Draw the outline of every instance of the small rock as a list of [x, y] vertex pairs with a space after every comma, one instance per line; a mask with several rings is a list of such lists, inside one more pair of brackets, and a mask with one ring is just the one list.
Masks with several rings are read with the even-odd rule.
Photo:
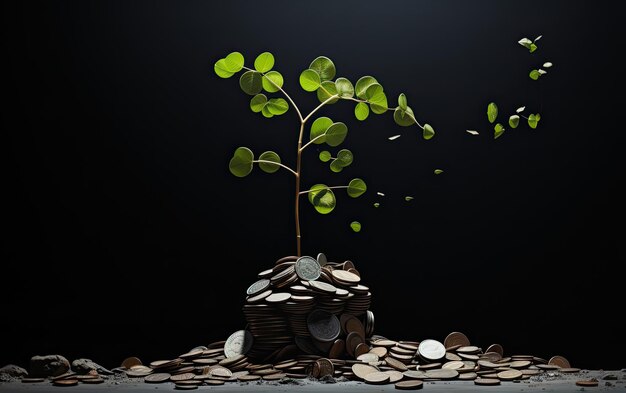
[[60, 355], [48, 355], [44, 356], [33, 356], [30, 361], [30, 376], [35, 377], [40, 377], [57, 376], [68, 372], [70, 368], [70, 363], [66, 358]]
[[0, 381], [4, 382], [8, 382], [16, 378], [28, 376], [28, 372], [23, 368], [12, 364], [10, 364], [0, 368]]
[[88, 371], [94, 370], [101, 374], [108, 375], [112, 375], [113, 372], [103, 367], [89, 359], [80, 358], [82, 359], [77, 359], [72, 362], [72, 370], [79, 374], [86, 374], [90, 372]]

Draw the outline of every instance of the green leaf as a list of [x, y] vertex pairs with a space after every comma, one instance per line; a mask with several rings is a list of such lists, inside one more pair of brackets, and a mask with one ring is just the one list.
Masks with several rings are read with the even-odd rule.
[[369, 115], [369, 107], [366, 103], [360, 102], [355, 106], [354, 114], [355, 112], [355, 114], [356, 119], [361, 121], [366, 120]]
[[299, 81], [301, 86], [305, 91], [310, 92], [316, 91], [320, 86], [321, 82], [319, 74], [315, 71], [311, 69], [306, 69], [300, 74]]
[[516, 115], [511, 115], [509, 119], [509, 126], [514, 129], [518, 127], [520, 119], [520, 116]]
[[252, 151], [245, 147], [239, 147], [235, 150], [234, 154], [229, 163], [229, 169], [232, 174], [238, 177], [244, 177], [248, 175], [252, 170], [253, 166], [254, 155]]
[[275, 61], [274, 56], [269, 52], [264, 52], [257, 56], [254, 62], [254, 67], [258, 72], [265, 73], [269, 71], [273, 68]]
[[340, 161], [336, 159], [331, 162], [330, 167], [331, 171], [338, 173], [342, 171], [344, 167], [342, 166]]
[[336, 122], [331, 125], [326, 131], [325, 136], [325, 142], [330, 146], [335, 147], [341, 144], [345, 139], [347, 135], [348, 130], [346, 125], [342, 122]]
[[330, 152], [326, 150], [319, 152], [319, 159], [323, 162], [329, 162], [332, 157]]
[[428, 140], [430, 140], [435, 134], [435, 132], [432, 126], [426, 123], [424, 124], [423, 133], [423, 139]]
[[242, 90], [247, 94], [251, 95], [255, 95], [261, 92], [262, 88], [262, 74], [255, 71], [247, 71], [241, 75], [239, 83]]
[[239, 72], [243, 68], [244, 62], [244, 58], [242, 54], [238, 52], [231, 52], [224, 60], [224, 65], [227, 71], [234, 73]]
[[541, 118], [539, 113], [535, 114], [530, 114], [528, 118], [528, 124], [532, 129], [536, 129], [537, 126], [540, 119]]
[[[317, 97], [320, 102], [324, 102], [332, 96], [337, 94], [337, 90], [334, 82], [329, 81], [322, 82], [320, 87], [317, 91]], [[333, 104], [337, 102], [339, 98], [336, 98], [328, 102], [328, 104]]]
[[335, 208], [336, 204], [336, 200], [333, 191], [323, 184], [317, 184], [312, 186], [308, 195], [308, 200], [320, 214], [328, 214]]
[[406, 127], [415, 124], [413, 111], [408, 105], [406, 111], [404, 111], [400, 108], [396, 108], [394, 111], [394, 121], [400, 126]]
[[404, 200], [405, 198], [405, 202], [406, 201], [408, 202], [414, 199], [414, 197], [410, 196], [405, 196]]
[[278, 92], [283, 85], [283, 76], [279, 72], [275, 71], [271, 71], [266, 73], [262, 79], [262, 86], [264, 90], [271, 93]]
[[504, 132], [505, 130], [504, 126], [500, 123], [497, 123], [494, 127], [494, 139], [496, 139], [500, 137]]
[[368, 88], [370, 86], [373, 84], [378, 83], [376, 79], [374, 77], [370, 76], [364, 76], [359, 79], [356, 83], [355, 90], [357, 97], [362, 99], [366, 99], [365, 95]]
[[357, 233], [360, 232], [362, 227], [360, 222], [356, 221], [354, 221], [350, 223], [350, 226], [353, 231]]
[[532, 42], [530, 39], [527, 38], [523, 38], [519, 40], [518, 43], [528, 49], [530, 49], [530, 44], [531, 46]]
[[444, 171], [440, 169], [435, 169], [434, 172], [435, 175], [439, 175], [443, 173], [444, 173]]
[[[310, 131], [310, 140], [313, 140], [319, 136], [326, 134], [327, 130], [334, 123], [331, 119], [327, 117], [319, 117], [312, 123]], [[326, 136], [323, 136], [318, 139], [312, 142], [316, 144], [321, 144], [326, 142]]]
[[534, 80], [538, 80], [538, 79], [541, 75], [538, 70], [534, 69], [529, 73], [529, 77]]
[[380, 203], [377, 202], [372, 205], [376, 208], [378, 208], [380, 205]]
[[273, 98], [268, 101], [267, 105], [269, 112], [273, 114], [274, 115], [281, 115], [285, 113], [289, 109], [289, 105], [288, 103], [285, 99], [281, 98]]
[[387, 99], [383, 89], [382, 85], [377, 83], [370, 85], [366, 91], [365, 95], [370, 104], [372, 112], [376, 114], [381, 114], [387, 112]]
[[270, 151], [266, 151], [259, 156], [259, 160], [270, 161], [273, 163], [263, 162], [258, 162], [260, 169], [267, 173], [273, 173], [277, 171], [280, 167], [279, 165], [276, 165], [281, 163], [280, 158], [276, 152]]
[[262, 110], [261, 112], [264, 117], [268, 118], [272, 118], [274, 115], [269, 110], [268, 106], [266, 105], [265, 105]]
[[320, 77], [321, 81], [328, 81], [334, 78], [336, 73], [336, 69], [334, 63], [328, 58], [324, 56], [320, 56], [313, 60], [309, 67], [311, 69], [317, 72]]
[[359, 178], [355, 178], [350, 181], [348, 185], [347, 192], [350, 197], [355, 198], [359, 197], [360, 196], [367, 191], [367, 186], [363, 180]]
[[252, 98], [250, 102], [250, 107], [253, 112], [258, 113], [262, 111], [267, 102], [267, 97], [263, 94], [258, 94], [253, 97]]
[[538, 48], [536, 44], [535, 43], [531, 43], [529, 49], [530, 53], [533, 53]]
[[346, 167], [350, 165], [353, 161], [353, 154], [350, 150], [346, 149], [341, 149], [337, 154], [337, 160], [342, 167]]
[[350, 98], [354, 97], [354, 93], [355, 93], [354, 87], [351, 82], [347, 79], [342, 77], [339, 77], [335, 82], [337, 93], [340, 97], [345, 98]]
[[214, 68], [214, 70], [217, 75], [222, 78], [229, 78], [233, 76], [235, 72], [231, 72], [226, 68], [225, 59], [220, 59], [215, 63]]
[[401, 93], [398, 98], [398, 104], [400, 108], [404, 111], [408, 110], [407, 109], [407, 99], [404, 93]]
[[497, 118], [498, 114], [498, 109], [497, 105], [493, 102], [492, 102], [488, 104], [487, 112], [489, 123], [494, 123]]

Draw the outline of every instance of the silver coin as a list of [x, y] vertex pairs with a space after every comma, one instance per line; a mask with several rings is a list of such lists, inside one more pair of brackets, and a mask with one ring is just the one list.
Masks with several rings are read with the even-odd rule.
[[251, 349], [253, 342], [253, 336], [249, 331], [245, 330], [238, 330], [229, 336], [224, 345], [224, 352], [227, 358], [231, 358], [240, 355], [245, 354]]
[[328, 263], [327, 258], [324, 253], [319, 253], [317, 256], [317, 261], [320, 266], [324, 266]]
[[319, 341], [326, 342], [334, 341], [339, 335], [341, 331], [340, 321], [334, 314], [318, 309], [311, 312], [307, 318], [307, 323], [308, 329], [313, 337], [314, 338]]
[[300, 279], [308, 281], [312, 281], [316, 280], [320, 277], [321, 269], [320, 265], [317, 260], [309, 256], [303, 256], [298, 259], [295, 264], [295, 269], [296, 273]]
[[425, 359], [433, 361], [442, 359], [446, 353], [446, 349], [444, 345], [440, 342], [432, 339], [423, 340], [419, 345], [418, 350], [419, 354]]
[[270, 285], [270, 280], [266, 279], [261, 279], [249, 286], [246, 292], [248, 296], [252, 296], [261, 292], [267, 289]]

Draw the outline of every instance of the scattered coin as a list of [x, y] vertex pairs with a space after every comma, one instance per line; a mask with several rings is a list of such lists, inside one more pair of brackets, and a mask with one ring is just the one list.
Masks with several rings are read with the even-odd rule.
[[375, 372], [369, 373], [366, 375], [364, 379], [366, 383], [373, 384], [383, 384], [389, 382], [390, 378], [390, 375], [384, 372], [376, 371]]
[[452, 347], [459, 345], [460, 346], [467, 346], [471, 345], [469, 340], [463, 333], [459, 332], [452, 332], [445, 338], [444, 343], [443, 343], [446, 349]]
[[500, 381], [499, 379], [491, 378], [477, 378], [474, 380], [474, 384], [479, 385], [492, 386], [496, 385], [500, 385]]
[[145, 382], [152, 383], [160, 383], [168, 381], [171, 375], [168, 373], [157, 373], [146, 376], [144, 379]]
[[570, 367], [566, 368], [562, 368], [558, 369], [559, 372], [564, 373], [576, 373], [581, 371], [581, 369], [579, 368], [575, 368]]
[[55, 380], [53, 381], [53, 385], [58, 386], [74, 386], [78, 384], [78, 379], [72, 378], [68, 379], [61, 379]]
[[592, 379], [588, 380], [582, 380], [576, 381], [576, 385], [584, 387], [594, 387], [598, 386], [599, 382], [599, 381], [595, 379]]
[[501, 371], [497, 373], [498, 378], [502, 380], [511, 380], [518, 379], [522, 377], [522, 372], [518, 370], [510, 369], [511, 370]]
[[270, 280], [266, 279], [261, 279], [249, 286], [246, 292], [248, 296], [253, 296], [266, 290], [270, 285]]
[[315, 259], [309, 256], [303, 256], [298, 259], [295, 264], [295, 271], [298, 277], [303, 280], [308, 281], [312, 281], [316, 280], [320, 277], [321, 269], [320, 263]]
[[319, 253], [317, 256], [317, 261], [319, 265], [323, 267], [324, 266], [328, 263], [326, 255], [322, 253]]
[[245, 330], [240, 330], [231, 334], [224, 345], [224, 352], [227, 357], [234, 357], [238, 355], [245, 354], [250, 350], [253, 344], [253, 336], [249, 331]]
[[405, 381], [402, 381], [395, 383], [395, 389], [402, 390], [418, 390], [422, 388], [423, 386], [423, 382], [418, 380], [409, 380]]
[[364, 380], [367, 375], [374, 372], [378, 372], [379, 370], [372, 366], [366, 364], [356, 363], [357, 364], [353, 364], [351, 368], [354, 375], [363, 380]]
[[504, 355], [504, 351], [502, 346], [499, 344], [492, 344], [487, 348], [486, 353], [490, 352], [494, 352], [498, 353], [501, 357]]
[[129, 357], [125, 359], [122, 361], [121, 366], [127, 369], [131, 369], [132, 366], [141, 365], [143, 364], [139, 358], [135, 357]]
[[553, 356], [548, 362], [549, 365], [555, 365], [561, 368], [570, 368], [571, 366], [568, 360], [562, 356], [556, 355], [558, 356]]

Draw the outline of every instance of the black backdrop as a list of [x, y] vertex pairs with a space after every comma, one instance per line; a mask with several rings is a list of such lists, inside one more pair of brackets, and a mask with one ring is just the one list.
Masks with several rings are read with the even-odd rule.
[[[338, 208], [329, 216], [318, 216], [306, 202], [302, 208], [304, 254], [326, 253], [331, 261], [353, 260], [372, 291], [377, 333], [398, 339], [442, 339], [452, 330], [464, 331], [477, 346], [501, 343], [508, 354], [565, 355], [576, 367], [623, 368], [623, 326], [617, 322], [623, 315], [623, 203], [624, 139], [618, 103], [611, 96], [619, 84], [618, 56], [624, 31], [610, 2], [550, 1], [344, 1], [276, 2], [155, 1], [3, 2], [3, 167], [2, 328], [0, 362], [24, 364], [34, 354], [61, 353], [69, 358], [88, 357], [114, 368], [126, 356], [136, 355], [146, 361], [175, 356], [195, 346], [222, 339], [244, 326], [241, 308], [247, 286], [278, 258], [295, 252], [292, 203], [293, 180], [286, 172], [268, 175], [256, 170], [247, 180], [230, 176], [226, 165], [236, 146], [277, 150], [286, 164], [293, 165], [298, 123], [294, 112], [269, 120], [251, 112], [236, 79], [222, 80], [213, 73], [213, 62], [234, 50], [242, 51], [249, 66], [260, 51], [273, 51], [288, 90], [307, 114], [318, 102], [298, 87], [297, 76], [319, 54], [334, 59], [339, 75], [355, 80], [366, 73], [379, 78], [392, 102], [404, 91], [418, 118], [433, 124], [439, 134], [426, 143], [415, 128], [398, 128], [389, 114], [357, 122], [347, 101], [327, 108], [323, 113], [348, 124], [350, 131], [345, 145], [355, 153], [355, 163], [341, 174], [333, 174], [317, 161], [315, 148], [305, 154], [303, 183], [340, 184], [358, 175], [366, 180], [370, 192], [355, 201], [338, 192]], [[522, 104], [543, 115], [537, 131], [523, 126], [494, 141], [484, 110], [492, 99], [506, 115]], [[556, 64], [538, 83], [527, 78], [528, 71], [545, 60]], [[521, 37], [545, 35], [533, 56], [516, 43]], [[353, 233], [347, 224], [357, 218], [363, 225], [362, 233]], [[465, 129], [477, 129], [481, 135], [472, 138]], [[432, 174], [436, 167], [446, 170], [440, 177]]]

